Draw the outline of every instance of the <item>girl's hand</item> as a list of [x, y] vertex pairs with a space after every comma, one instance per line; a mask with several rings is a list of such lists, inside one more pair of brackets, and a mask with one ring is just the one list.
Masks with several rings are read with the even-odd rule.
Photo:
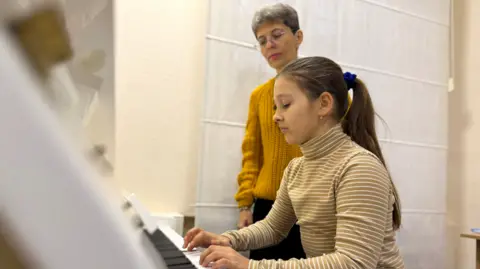
[[183, 247], [188, 249], [186, 250], [191, 251], [196, 247], [201, 247], [206, 248], [212, 245], [231, 246], [229, 239], [223, 236], [208, 232], [203, 230], [199, 228], [193, 228], [187, 232], [184, 238], [184, 243]]
[[213, 269], [248, 269], [249, 260], [233, 249], [231, 247], [215, 245], [212, 245], [202, 253], [200, 257], [200, 264], [205, 267], [210, 267]]

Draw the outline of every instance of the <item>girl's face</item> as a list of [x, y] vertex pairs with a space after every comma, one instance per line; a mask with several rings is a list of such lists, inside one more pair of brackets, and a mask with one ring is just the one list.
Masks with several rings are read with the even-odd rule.
[[287, 77], [281, 76], [276, 79], [274, 89], [274, 100], [275, 108], [274, 120], [284, 135], [287, 143], [300, 145], [321, 134], [325, 131], [328, 119], [327, 119], [332, 110], [333, 100], [332, 96], [326, 92], [322, 93], [316, 100], [312, 101], [306, 96], [306, 91], [300, 88], [295, 81]]

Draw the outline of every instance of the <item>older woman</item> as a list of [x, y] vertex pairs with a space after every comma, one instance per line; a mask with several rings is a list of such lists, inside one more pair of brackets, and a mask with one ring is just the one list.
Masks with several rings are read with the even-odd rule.
[[[272, 78], [255, 89], [252, 93], [250, 99], [248, 118], [246, 125], [246, 131], [242, 147], [243, 157], [243, 166], [238, 178], [239, 189], [235, 197], [240, 210], [238, 228], [243, 228], [255, 222], [263, 220], [271, 209], [281, 182], [283, 173], [288, 164], [293, 158], [301, 156], [301, 152], [298, 146], [287, 144], [284, 136], [273, 120], [274, 111], [273, 90], [275, 79]], [[278, 72], [286, 65], [298, 57], [298, 51], [303, 39], [303, 34], [299, 26], [298, 16], [296, 10], [287, 4], [277, 3], [272, 5], [267, 5], [256, 12], [252, 22], [252, 29], [258, 42], [258, 46], [263, 56], [270, 66]], [[250, 251], [250, 258], [255, 260], [270, 259], [277, 259], [304, 258], [305, 254], [301, 244], [299, 227], [294, 225], [287, 237], [277, 245]]]

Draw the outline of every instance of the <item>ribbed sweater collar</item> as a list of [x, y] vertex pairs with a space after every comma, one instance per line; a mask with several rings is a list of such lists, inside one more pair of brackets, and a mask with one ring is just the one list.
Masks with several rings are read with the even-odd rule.
[[344, 133], [340, 123], [335, 126], [322, 135], [315, 137], [301, 145], [300, 146], [305, 159], [316, 159], [321, 158], [331, 153], [348, 139], [348, 136]]

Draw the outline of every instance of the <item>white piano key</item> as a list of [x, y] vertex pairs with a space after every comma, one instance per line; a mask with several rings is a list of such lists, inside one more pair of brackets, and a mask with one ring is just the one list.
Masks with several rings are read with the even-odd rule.
[[[182, 236], [177, 233], [171, 228], [163, 225], [158, 227], [167, 237], [169, 239], [174, 243], [177, 248], [181, 250], [184, 250], [183, 246], [184, 240]], [[188, 251], [186, 252], [184, 251], [185, 256], [189, 259], [196, 268], [201, 269], [207, 269], [207, 267], [204, 267], [200, 265], [200, 257], [202, 250], [203, 249], [199, 248], [192, 251]]]

